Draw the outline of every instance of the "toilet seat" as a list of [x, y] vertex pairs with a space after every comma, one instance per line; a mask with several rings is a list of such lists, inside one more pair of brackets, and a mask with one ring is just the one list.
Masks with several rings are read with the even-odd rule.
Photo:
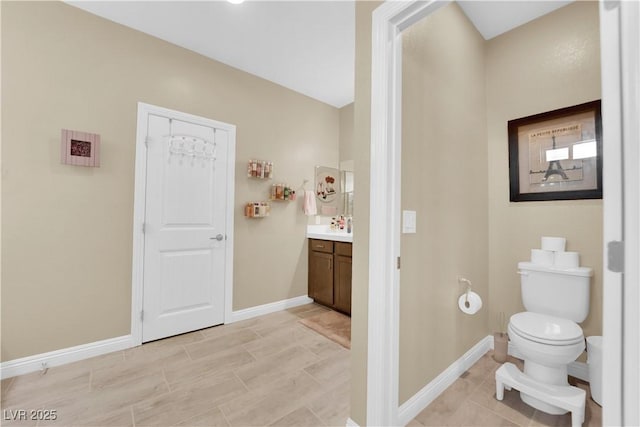
[[514, 314], [510, 319], [509, 328], [515, 333], [525, 339], [538, 343], [557, 346], [573, 345], [584, 341], [583, 331], [576, 323], [570, 320], [539, 313], [527, 312]]

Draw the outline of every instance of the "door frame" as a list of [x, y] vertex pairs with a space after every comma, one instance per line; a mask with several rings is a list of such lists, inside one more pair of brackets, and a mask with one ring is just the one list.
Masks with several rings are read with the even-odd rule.
[[366, 425], [397, 425], [399, 409], [399, 291], [400, 273], [397, 260], [400, 255], [401, 128], [402, 82], [402, 31], [451, 1], [438, 0], [420, 1], [413, 0], [404, 2], [386, 1], [372, 13], [371, 128], [369, 258], [367, 396]]
[[204, 126], [209, 126], [228, 131], [228, 146], [226, 159], [220, 159], [227, 163], [226, 207], [225, 211], [226, 229], [225, 263], [224, 306], [224, 322], [229, 323], [232, 314], [233, 286], [234, 221], [235, 169], [235, 148], [236, 126], [234, 125], [154, 105], [138, 102], [136, 141], [134, 194], [133, 229], [132, 280], [131, 315], [131, 335], [135, 346], [142, 345], [143, 323], [141, 314], [143, 309], [144, 261], [144, 244], [145, 238], [143, 229], [146, 213], [145, 208], [146, 192], [147, 188], [146, 183], [147, 147], [146, 143], [148, 115], [153, 114], [176, 119]]
[[[388, 0], [373, 12], [372, 18], [370, 199], [368, 323], [366, 425], [398, 425], [399, 351], [399, 272], [395, 262], [400, 254], [400, 181], [402, 65], [402, 32], [416, 22], [450, 2], [446, 0], [411, 1], [399, 2]], [[626, 306], [636, 308], [635, 313], [627, 309], [622, 316], [621, 290], [604, 275], [603, 327], [607, 335], [616, 324], [624, 331], [624, 347], [621, 336], [615, 345], [605, 346], [604, 381], [605, 398], [604, 421], [611, 424], [633, 423], [639, 416], [637, 407], [632, 408], [623, 403], [637, 402], [640, 379], [637, 364], [634, 369], [630, 363], [637, 359], [640, 338], [631, 332], [637, 331], [640, 323], [637, 307], [640, 303], [638, 287], [639, 227], [640, 183], [636, 172], [626, 169], [624, 194], [626, 207], [625, 226], [621, 238], [625, 239], [626, 260], [625, 274], [636, 279], [635, 284], [627, 280], [625, 294], [633, 295], [634, 301], [627, 301]], [[622, 100], [620, 82], [609, 68], [603, 70], [603, 117], [624, 114], [625, 130], [613, 122], [627, 146], [625, 162], [639, 161], [637, 118], [640, 103], [638, 85], [632, 74], [639, 70], [640, 46], [638, 39], [638, 6], [628, 5], [635, 2], [601, 2], [601, 12], [616, 10], [600, 21], [601, 38], [618, 41], [622, 46], [623, 58], [610, 43], [602, 44], [602, 57], [614, 58], [614, 67], [624, 67], [622, 82], [626, 93]], [[620, 222], [620, 216], [615, 217], [615, 210], [607, 212], [607, 206], [617, 203], [605, 196], [605, 229]], [[609, 391], [622, 386], [625, 392], [614, 394]], [[629, 375], [623, 385], [622, 372]]]
[[[617, 413], [609, 414], [606, 409], [603, 413], [603, 424], [640, 425], [640, 365], [640, 312], [638, 308], [640, 304], [640, 227], [640, 172], [638, 166], [640, 162], [640, 94], [640, 2], [631, 2], [615, 2], [619, 9], [619, 20], [617, 24], [617, 33], [613, 32], [613, 24], [607, 30], [618, 36], [620, 49], [616, 51], [620, 57], [617, 63], [620, 67], [619, 104], [622, 108], [621, 123], [623, 169], [623, 203], [624, 278], [622, 285], [622, 310], [615, 311], [617, 307], [612, 306], [608, 317], [622, 317], [622, 347], [618, 353], [611, 352], [611, 356], [621, 356], [620, 380], [621, 384], [620, 419], [617, 418]], [[617, 384], [617, 375], [609, 375], [605, 371], [604, 386], [610, 383]], [[605, 301], [611, 294], [616, 295], [616, 291], [605, 289]], [[605, 351], [604, 366], [611, 362]], [[600, 8], [614, 8], [607, 1]], [[605, 210], [605, 226], [607, 220]]]

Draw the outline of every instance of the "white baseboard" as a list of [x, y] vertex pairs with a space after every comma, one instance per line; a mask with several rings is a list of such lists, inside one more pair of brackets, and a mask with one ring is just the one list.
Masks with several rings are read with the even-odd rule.
[[[398, 408], [398, 420], [397, 425], [406, 425], [434, 400], [462, 374], [474, 364], [488, 351], [494, 347], [493, 336], [489, 335], [483, 339], [461, 357], [453, 363], [433, 380]], [[569, 375], [588, 382], [588, 373], [587, 364], [576, 361], [568, 365], [568, 371]], [[522, 354], [509, 342], [508, 354], [512, 356], [523, 360]], [[349, 419], [346, 426], [350, 426], [349, 421], [353, 422]]]
[[[0, 363], [0, 380], [41, 370], [43, 366], [48, 367], [58, 366], [133, 347], [137, 344], [131, 335], [113, 338], [94, 342], [17, 359]], [[226, 323], [230, 323], [306, 304], [313, 302], [307, 295], [302, 296], [232, 312]]]
[[129, 348], [134, 347], [134, 341], [131, 335], [118, 337], [94, 342], [26, 357], [5, 362], [0, 363], [0, 378], [3, 379], [25, 374], [41, 370], [43, 366], [47, 368], [61, 365]]
[[231, 323], [252, 318], [255, 317], [280, 311], [302, 305], [312, 303], [312, 299], [305, 295], [301, 296], [253, 307], [232, 312], [230, 316], [227, 318], [225, 323]]
[[480, 341], [423, 388], [398, 408], [398, 420], [397, 425], [406, 425], [453, 383], [458, 378], [482, 357], [491, 348], [493, 340], [492, 336], [487, 336]]
[[[493, 336], [490, 335], [484, 338], [441, 373], [433, 380], [398, 408], [398, 417], [396, 425], [406, 425], [443, 392], [458, 378], [481, 358], [488, 351], [494, 347]], [[575, 361], [568, 366], [568, 371], [569, 375], [588, 382], [588, 373], [587, 364]], [[508, 354], [522, 360], [522, 354], [509, 342]], [[346, 427], [359, 427], [350, 417], [346, 423]]]

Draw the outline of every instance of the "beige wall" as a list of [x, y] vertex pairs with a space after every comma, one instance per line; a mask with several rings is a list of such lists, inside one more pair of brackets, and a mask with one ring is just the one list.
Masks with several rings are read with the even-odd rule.
[[352, 274], [351, 377], [351, 409], [351, 419], [361, 426], [366, 426], [367, 372], [368, 290], [369, 248], [369, 234], [370, 132], [371, 88], [371, 13], [382, 3], [377, 1], [356, 1], [356, 31], [354, 117], [354, 150], [355, 155], [354, 178], [354, 234]]
[[354, 133], [354, 102], [343, 107], [339, 111], [340, 126], [339, 149], [339, 158], [340, 162], [349, 161], [353, 161], [355, 157], [355, 153], [354, 146], [355, 148]]
[[498, 330], [497, 313], [504, 312], [508, 316], [523, 310], [516, 262], [529, 259], [531, 248], [540, 247], [540, 237], [548, 235], [567, 237], [569, 250], [580, 252], [582, 264], [594, 268], [595, 275], [592, 281], [592, 301], [589, 316], [582, 326], [586, 335], [601, 335], [602, 311], [602, 202], [597, 200], [509, 203], [507, 121], [601, 98], [600, 82], [599, 22], [597, 2], [576, 2], [555, 12], [489, 41], [487, 45], [487, 112], [489, 159], [489, 239], [490, 329]]
[[473, 282], [474, 289], [484, 300], [488, 300], [488, 258], [486, 249], [488, 244], [487, 159], [484, 74], [484, 40], [456, 3], [451, 3], [409, 28], [403, 35], [402, 80], [402, 209], [417, 211], [417, 234], [401, 234], [402, 265], [400, 287], [399, 403], [405, 402], [479, 341], [487, 335], [486, 308], [471, 317], [458, 310], [457, 299], [466, 288], [458, 284], [457, 276], [465, 277]]
[[[240, 309], [306, 294], [307, 255], [304, 234], [307, 221], [296, 202], [273, 205], [271, 216], [263, 220], [246, 220], [241, 206], [248, 201], [266, 199], [269, 182], [252, 181], [245, 177], [248, 158], [259, 158], [274, 161], [276, 179], [298, 187], [305, 178], [312, 181], [315, 164], [338, 167], [339, 111], [335, 108], [191, 52], [60, 3], [2, 2], [2, 208], [2, 361], [128, 334], [130, 329], [133, 186], [137, 101], [145, 102], [237, 125], [234, 291], [234, 309]], [[60, 165], [59, 142], [61, 127], [98, 133], [102, 136], [101, 167], [96, 169]]]

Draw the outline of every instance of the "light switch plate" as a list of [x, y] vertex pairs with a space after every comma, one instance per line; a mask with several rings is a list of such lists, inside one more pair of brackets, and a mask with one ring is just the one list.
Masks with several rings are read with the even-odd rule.
[[402, 234], [412, 234], [416, 233], [416, 211], [403, 210], [402, 215]]

